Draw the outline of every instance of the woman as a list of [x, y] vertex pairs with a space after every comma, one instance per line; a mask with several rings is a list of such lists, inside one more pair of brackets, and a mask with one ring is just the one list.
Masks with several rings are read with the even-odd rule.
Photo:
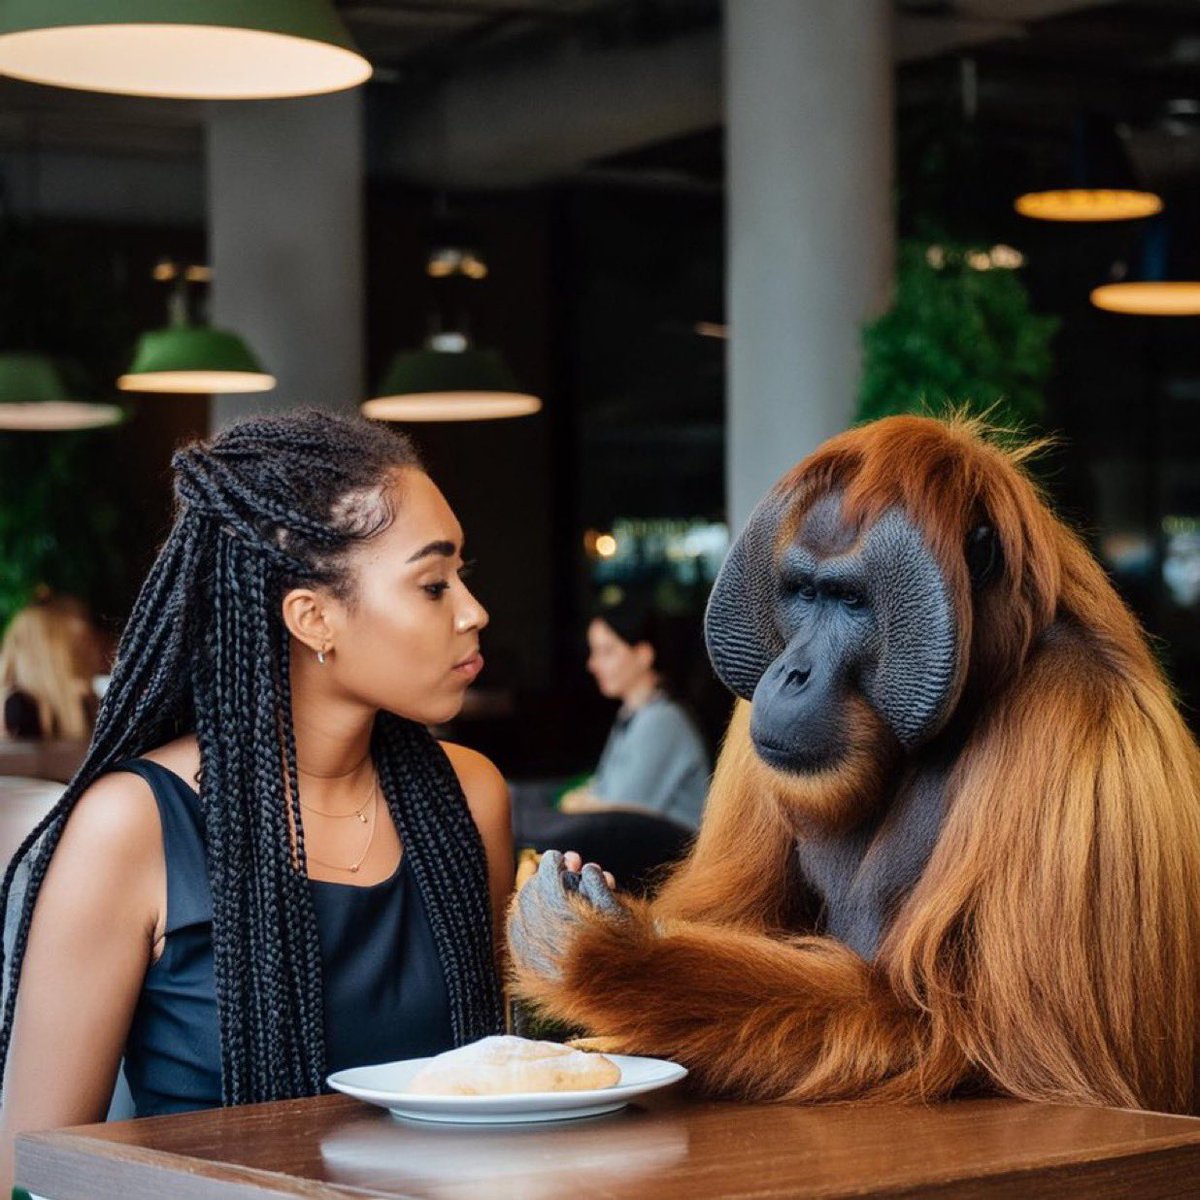
[[693, 830], [698, 827], [711, 772], [703, 741], [685, 710], [668, 696], [657, 664], [659, 639], [653, 611], [628, 598], [597, 613], [588, 626], [589, 656], [587, 666], [603, 695], [622, 702], [593, 777], [582, 787], [563, 795], [561, 810], [574, 813], [626, 808], [653, 811]]
[[18, 612], [10, 622], [0, 646], [0, 698], [3, 702], [0, 734], [15, 738], [85, 740], [90, 734], [97, 703], [91, 680], [100, 668], [97, 636], [83, 603], [72, 597], [47, 597]]
[[507, 790], [493, 764], [471, 751], [433, 741], [425, 727], [452, 719], [482, 665], [478, 636], [489, 618], [463, 582], [462, 533], [452, 512], [404, 440], [379, 426], [308, 412], [246, 421], [175, 454], [178, 516], [129, 618], [87, 760], [23, 858], [29, 884], [23, 898], [4, 890], [15, 920], [0, 1050], [6, 1052], [5, 1133], [35, 1129], [103, 1119], [122, 1055], [138, 1115], [316, 1094], [330, 1071], [356, 1064], [430, 1054], [502, 1029], [492, 936], [513, 879]]

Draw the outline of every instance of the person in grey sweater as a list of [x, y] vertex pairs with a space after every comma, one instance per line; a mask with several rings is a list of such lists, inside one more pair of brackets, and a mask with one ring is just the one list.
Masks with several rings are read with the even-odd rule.
[[603, 610], [590, 622], [587, 634], [589, 649], [588, 667], [603, 695], [622, 701], [594, 775], [587, 783], [562, 797], [561, 811], [577, 813], [621, 808], [655, 812], [693, 830], [699, 826], [710, 777], [710, 764], [703, 740], [685, 709], [667, 695], [656, 662], [653, 613], [629, 600]]

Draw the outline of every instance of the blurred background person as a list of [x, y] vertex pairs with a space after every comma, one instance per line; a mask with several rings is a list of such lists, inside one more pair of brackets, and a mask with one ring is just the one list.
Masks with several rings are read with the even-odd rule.
[[49, 595], [15, 614], [0, 644], [0, 695], [3, 701], [3, 718], [0, 729], [8, 738], [86, 741], [90, 735], [99, 701], [92, 680], [103, 672], [103, 651], [86, 606], [77, 597]]
[[582, 786], [563, 795], [560, 810], [571, 813], [609, 810], [615, 806], [648, 810], [694, 830], [699, 825], [710, 774], [710, 761], [702, 738], [688, 712], [670, 696], [661, 661], [663, 639], [660, 615], [637, 597], [627, 597], [615, 604], [598, 610], [588, 626], [588, 669], [604, 697], [621, 701], [594, 775]]

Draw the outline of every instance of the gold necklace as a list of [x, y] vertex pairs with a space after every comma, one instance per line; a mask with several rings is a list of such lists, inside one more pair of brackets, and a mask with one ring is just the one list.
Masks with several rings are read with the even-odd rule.
[[365, 798], [359, 809], [346, 813], [333, 813], [305, 803], [301, 799], [300, 804], [303, 809], [331, 819], [344, 819], [350, 817], [357, 817], [360, 822], [367, 823], [365, 812], [368, 805], [375, 794], [377, 775], [372, 773], [370, 785]]
[[371, 793], [376, 802], [372, 810], [368, 838], [362, 853], [358, 860], [348, 865], [334, 864], [318, 858], [306, 852], [307, 861], [332, 869], [353, 873], [357, 873], [368, 855], [372, 845], [377, 825], [378, 805], [378, 791], [377, 786], [373, 786]]

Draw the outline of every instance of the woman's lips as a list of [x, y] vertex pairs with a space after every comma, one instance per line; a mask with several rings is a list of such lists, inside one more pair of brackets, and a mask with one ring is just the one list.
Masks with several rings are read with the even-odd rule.
[[484, 660], [481, 654], [477, 653], [453, 667], [454, 672], [463, 676], [470, 680], [475, 679], [482, 670], [484, 665]]

